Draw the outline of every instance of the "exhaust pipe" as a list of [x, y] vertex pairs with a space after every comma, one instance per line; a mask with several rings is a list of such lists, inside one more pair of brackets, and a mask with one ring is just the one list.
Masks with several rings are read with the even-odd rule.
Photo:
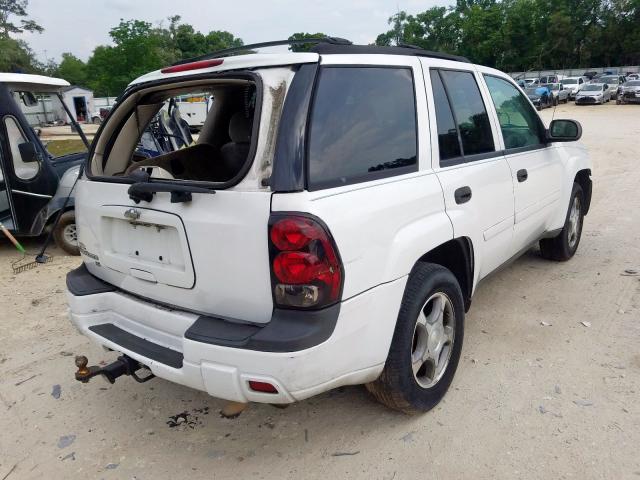
[[142, 368], [141, 364], [135, 360], [125, 355], [121, 355], [117, 360], [105, 366], [88, 366], [88, 360], [86, 356], [75, 356], [75, 365], [79, 368], [75, 373], [75, 379], [83, 383], [88, 383], [90, 379], [98, 375], [102, 375], [109, 383], [114, 384], [116, 379], [123, 375], [128, 375], [138, 382], [143, 383], [155, 377], [152, 373], [145, 377], [140, 377], [135, 373]]

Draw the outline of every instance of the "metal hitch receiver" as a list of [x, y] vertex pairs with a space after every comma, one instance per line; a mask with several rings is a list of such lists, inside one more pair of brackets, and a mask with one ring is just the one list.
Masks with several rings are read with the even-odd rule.
[[75, 373], [75, 379], [83, 383], [88, 383], [90, 379], [97, 375], [102, 375], [111, 384], [115, 383], [115, 380], [122, 375], [128, 375], [138, 382], [143, 383], [155, 377], [152, 373], [145, 377], [140, 377], [135, 373], [142, 368], [141, 364], [133, 359], [125, 355], [120, 355], [117, 360], [105, 366], [93, 366], [87, 367], [88, 361], [87, 357], [83, 356], [75, 356], [75, 365], [79, 368]]

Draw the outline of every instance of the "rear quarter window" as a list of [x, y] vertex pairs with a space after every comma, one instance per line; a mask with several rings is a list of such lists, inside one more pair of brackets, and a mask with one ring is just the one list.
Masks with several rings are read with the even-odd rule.
[[309, 190], [339, 186], [417, 171], [417, 147], [415, 94], [413, 76], [410, 68], [364, 67], [323, 67], [320, 71], [311, 113], [308, 149], [308, 174], [307, 181]]

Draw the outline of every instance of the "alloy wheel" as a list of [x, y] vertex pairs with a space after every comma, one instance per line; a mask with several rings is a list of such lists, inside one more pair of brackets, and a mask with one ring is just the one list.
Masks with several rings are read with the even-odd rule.
[[415, 380], [422, 388], [429, 388], [435, 385], [442, 378], [450, 359], [455, 339], [455, 322], [452, 302], [446, 294], [439, 292], [431, 296], [425, 303], [421, 309], [415, 325], [412, 344], [411, 359], [412, 369]]

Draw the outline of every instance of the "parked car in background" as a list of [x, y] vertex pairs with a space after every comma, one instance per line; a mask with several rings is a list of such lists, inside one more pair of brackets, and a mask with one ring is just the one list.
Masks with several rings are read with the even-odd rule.
[[565, 77], [566, 76], [555, 74], [551, 75], [548, 75], [540, 77], [539, 82], [540, 80], [540, 84], [545, 84], [560, 83]]
[[560, 103], [567, 103], [569, 99], [569, 90], [565, 88], [562, 83], [550, 83], [541, 86], [549, 88], [551, 92], [552, 98], [552, 104], [556, 105]]
[[620, 92], [620, 88], [622, 84], [626, 81], [625, 77], [621, 75], [605, 75], [598, 78], [598, 83], [603, 83], [607, 85], [612, 99], [616, 99]]
[[[569, 261], [577, 250], [591, 197], [591, 164], [586, 148], [576, 142], [583, 132], [577, 121], [555, 119], [547, 128], [510, 76], [454, 56], [411, 48], [353, 45], [329, 38], [308, 52], [235, 55], [189, 61], [147, 74], [132, 82], [94, 140], [84, 174], [78, 183], [79, 233], [83, 264], [66, 276], [71, 320], [81, 333], [120, 356], [113, 364], [88, 367], [86, 357], [76, 357], [76, 380], [87, 381], [94, 375], [137, 377], [144, 365], [156, 376], [238, 403], [289, 404], [344, 385], [364, 384], [382, 404], [407, 413], [425, 412], [438, 405], [453, 380], [463, 347], [464, 317], [479, 281], [538, 241], [543, 258]], [[193, 92], [214, 94], [215, 102], [195, 144], [149, 159], [135, 158], [136, 139], [171, 97]]]
[[640, 79], [630, 80], [624, 83], [621, 87], [621, 91], [618, 96], [616, 100], [616, 104], [633, 103], [640, 103]]
[[109, 113], [113, 107], [114, 106], [107, 106], [105, 107], [101, 107], [96, 111], [92, 114], [92, 123], [95, 124], [100, 124], [106, 117]]
[[640, 80], [640, 74], [636, 73], [628, 73], [626, 77], [627, 80]]
[[583, 76], [577, 77], [568, 77], [563, 79], [562, 83], [567, 90], [569, 95], [569, 100], [574, 100], [577, 92], [581, 90], [586, 83], [588, 83], [589, 79]]
[[526, 87], [530, 87], [537, 86], [540, 84], [540, 79], [538, 78], [524, 78], [523, 80], [525, 84]]
[[588, 78], [586, 79], [592, 80], [598, 73], [595, 71], [585, 71], [582, 76]]
[[534, 105], [538, 110], [552, 106], [553, 102], [553, 96], [550, 89], [546, 86], [533, 86], [525, 88], [525, 93]]
[[576, 104], [603, 104], [611, 100], [611, 91], [607, 84], [599, 83], [588, 83], [576, 94], [575, 101]]

